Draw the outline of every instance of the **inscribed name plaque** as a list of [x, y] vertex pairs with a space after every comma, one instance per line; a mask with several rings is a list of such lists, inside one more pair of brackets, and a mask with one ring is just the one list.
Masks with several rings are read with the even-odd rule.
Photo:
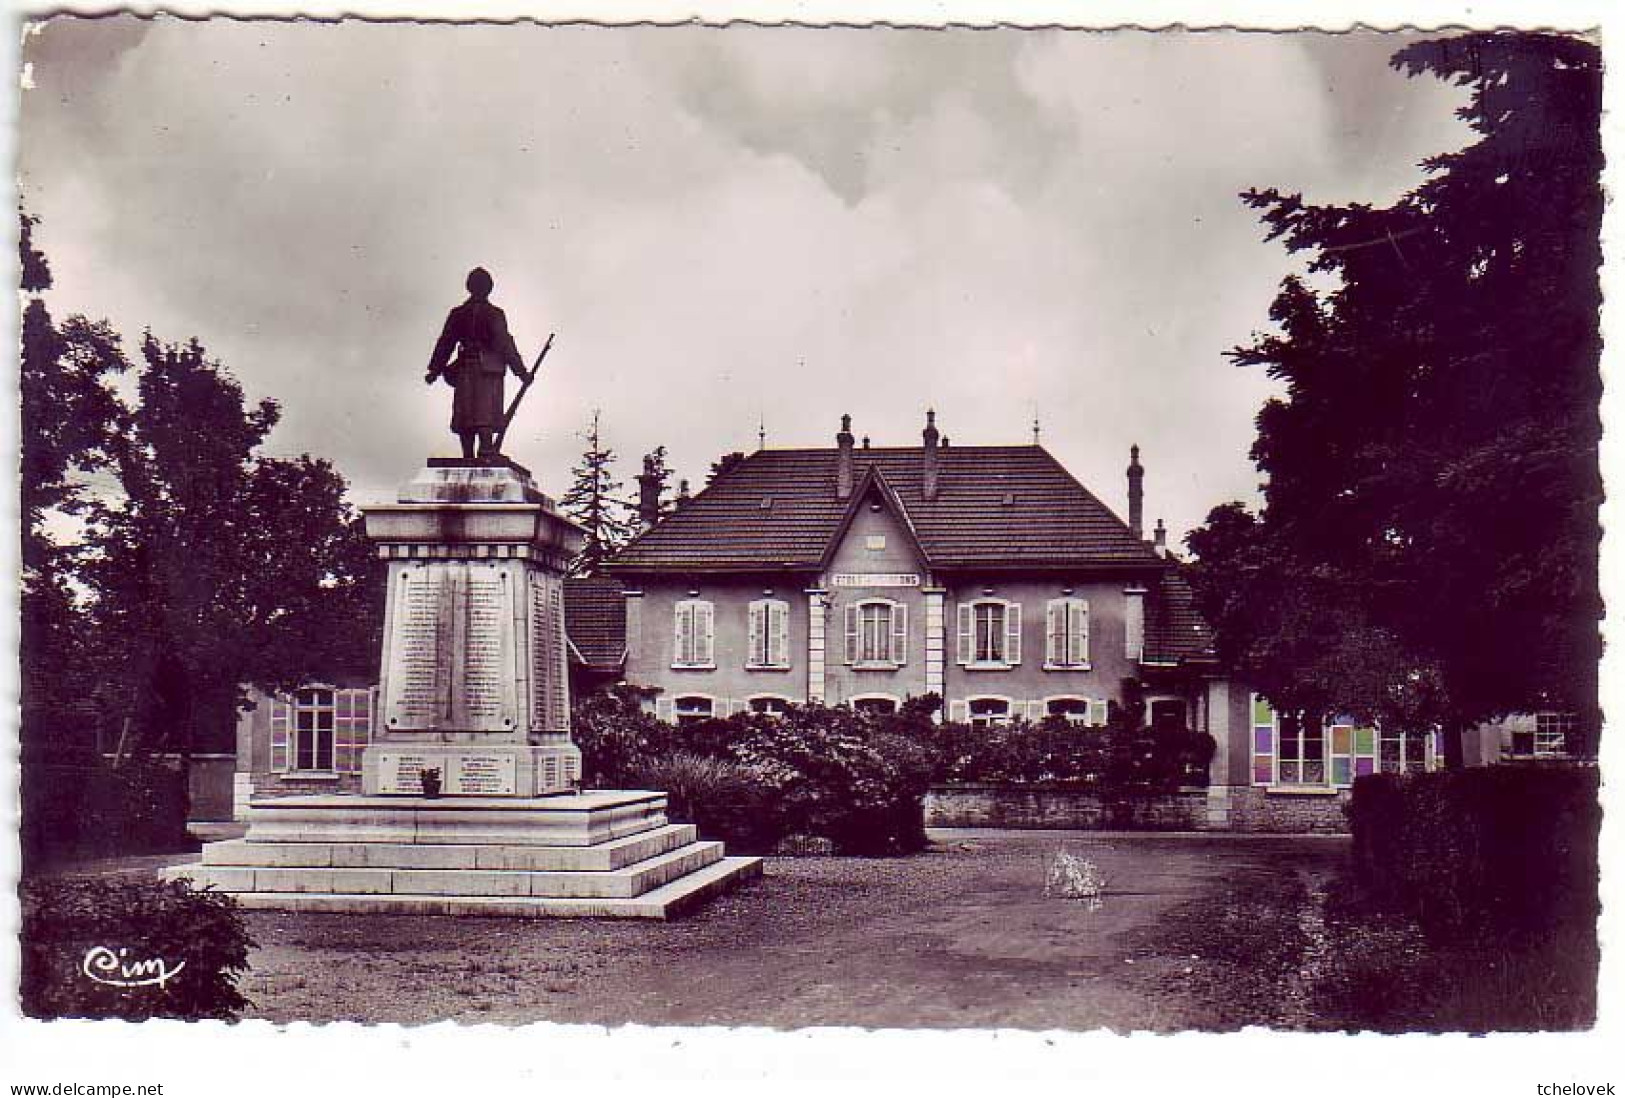
[[395, 580], [384, 705], [386, 728], [398, 731], [514, 731], [516, 720], [512, 580], [503, 567], [477, 562], [425, 564], [401, 570]]
[[434, 727], [449, 715], [450, 668], [448, 659], [450, 647], [448, 634], [453, 621], [450, 607], [454, 597], [452, 578], [439, 569], [426, 567], [401, 573], [394, 606], [396, 613], [390, 640], [389, 695], [385, 702], [388, 725], [407, 729]]
[[379, 792], [385, 794], [398, 794], [421, 795], [422, 787], [420, 772], [425, 767], [433, 768], [436, 764], [425, 755], [414, 753], [381, 752], [378, 756]]
[[516, 791], [517, 758], [512, 753], [502, 754], [465, 753], [449, 756], [447, 792], [465, 795], [513, 795]]

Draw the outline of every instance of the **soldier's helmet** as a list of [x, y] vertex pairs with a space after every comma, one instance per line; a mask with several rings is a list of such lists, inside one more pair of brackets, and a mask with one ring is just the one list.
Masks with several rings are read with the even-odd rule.
[[468, 291], [475, 298], [484, 299], [488, 297], [493, 290], [494, 284], [492, 277], [483, 267], [477, 267], [468, 274], [465, 284]]

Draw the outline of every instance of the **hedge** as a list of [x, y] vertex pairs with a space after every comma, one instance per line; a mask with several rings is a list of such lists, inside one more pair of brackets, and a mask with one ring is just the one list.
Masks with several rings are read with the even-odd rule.
[[[21, 1000], [25, 1013], [38, 1018], [116, 1018], [133, 1021], [154, 1018], [234, 1020], [249, 1003], [238, 991], [237, 980], [248, 967], [248, 950], [255, 945], [232, 898], [209, 891], [195, 891], [187, 881], [162, 882], [102, 877], [45, 879], [25, 882], [21, 888], [22, 918]], [[150, 966], [161, 961], [163, 971]]]
[[1545, 933], [1595, 924], [1599, 909], [1598, 878], [1599, 782], [1597, 769], [1500, 766], [1419, 774], [1365, 776], [1355, 781], [1349, 809], [1356, 874], [1377, 899], [1410, 913], [1430, 936], [1473, 933], [1504, 937]]

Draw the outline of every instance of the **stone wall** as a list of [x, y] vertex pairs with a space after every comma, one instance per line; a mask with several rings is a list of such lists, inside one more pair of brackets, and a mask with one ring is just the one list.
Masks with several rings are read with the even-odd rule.
[[1350, 831], [1345, 808], [1351, 797], [1350, 790], [1342, 789], [1334, 792], [1273, 790], [1260, 787], [1233, 787], [1228, 790], [1228, 830], [1241, 832], [1342, 834]]
[[1029, 829], [1132, 830], [1207, 830], [1208, 797], [1206, 790], [1188, 790], [1109, 806], [1100, 795], [1081, 790], [1037, 785], [1022, 787], [966, 784], [931, 788], [924, 803], [927, 827], [987, 827]]
[[926, 825], [932, 827], [976, 827], [1030, 829], [1189, 831], [1217, 830], [1264, 833], [1347, 833], [1348, 823], [1344, 809], [1350, 795], [1347, 789], [1328, 794], [1273, 791], [1248, 787], [1186, 790], [1112, 806], [1094, 792], [1037, 785], [1024, 787], [968, 784], [932, 787], [925, 801]]

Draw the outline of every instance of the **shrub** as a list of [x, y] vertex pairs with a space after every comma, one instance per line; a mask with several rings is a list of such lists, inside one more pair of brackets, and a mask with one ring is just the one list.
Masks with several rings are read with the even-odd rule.
[[734, 853], [770, 853], [784, 834], [776, 811], [759, 776], [743, 764], [681, 750], [667, 756], [647, 760], [633, 771], [634, 785], [666, 792], [668, 799], [668, 815], [675, 821], [695, 824], [703, 838], [724, 841]]
[[[237, 990], [238, 977], [249, 968], [248, 951], [255, 945], [232, 898], [209, 891], [194, 891], [187, 881], [162, 882], [108, 878], [64, 878], [27, 882], [22, 886], [21, 993], [24, 1012], [38, 1018], [80, 1017], [137, 1020], [156, 1018], [234, 1020], [249, 1003]], [[161, 959], [174, 976], [161, 984], [130, 987], [113, 986], [90, 978], [89, 971], [105, 979], [124, 979], [124, 971], [138, 962]], [[132, 978], [151, 977], [150, 969]]]
[[732, 757], [750, 767], [768, 785], [786, 832], [824, 836], [843, 854], [878, 855], [914, 852], [925, 847], [923, 800], [932, 770], [928, 755], [910, 738], [885, 735], [886, 721], [839, 708], [792, 706], [784, 716], [742, 715], [731, 719], [737, 734], [727, 748]]
[[609, 690], [590, 693], [576, 701], [572, 716], [573, 740], [583, 753], [582, 783], [589, 788], [635, 788], [640, 784], [636, 776], [650, 760], [670, 755], [674, 748], [674, 731], [672, 726], [658, 720], [642, 706], [652, 691], [626, 685], [618, 685]]
[[1354, 783], [1350, 812], [1355, 867], [1362, 884], [1380, 901], [1411, 914], [1431, 937], [1469, 931], [1501, 937], [1535, 935], [1593, 926], [1599, 910], [1597, 846], [1601, 812], [1596, 769], [1540, 769], [1504, 766], [1400, 776], [1364, 776]]

